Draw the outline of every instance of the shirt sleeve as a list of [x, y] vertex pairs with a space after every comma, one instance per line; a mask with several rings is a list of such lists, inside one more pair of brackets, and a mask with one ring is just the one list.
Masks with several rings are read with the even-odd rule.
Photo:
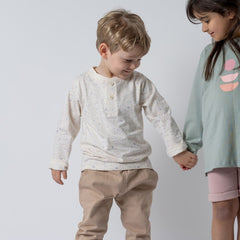
[[202, 136], [203, 132], [202, 115], [202, 98], [204, 90], [204, 85], [205, 81], [203, 76], [205, 57], [204, 58], [205, 52], [206, 51], [203, 51], [200, 58], [194, 80], [190, 97], [189, 102], [187, 113], [185, 121], [183, 134], [185, 142], [186, 142], [188, 146], [188, 150], [196, 154], [198, 150], [202, 147]]
[[154, 85], [150, 80], [146, 79], [145, 83], [142, 89], [142, 106], [144, 110], [145, 114], [147, 118], [153, 125], [162, 136], [166, 146], [168, 157], [172, 157], [183, 151], [187, 149], [187, 146], [183, 140], [182, 134], [179, 129], [176, 123], [171, 114], [171, 111], [167, 103], [163, 97], [159, 93]]
[[81, 118], [80, 95], [79, 81], [75, 81], [71, 89], [68, 93], [64, 108], [58, 127], [56, 131], [55, 141], [53, 153], [53, 157], [49, 164], [49, 168], [59, 170], [68, 170], [68, 160], [71, 152], [72, 144], [78, 133], [80, 129]]

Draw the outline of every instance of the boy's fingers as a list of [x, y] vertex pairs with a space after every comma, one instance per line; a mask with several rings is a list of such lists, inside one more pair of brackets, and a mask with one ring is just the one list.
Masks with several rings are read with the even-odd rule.
[[196, 165], [196, 161], [192, 162], [191, 161], [188, 165], [192, 168]]
[[198, 160], [197, 154], [196, 156], [195, 154], [192, 158], [195, 160]]
[[193, 153], [188, 151], [186, 156], [193, 159], [198, 159], [198, 156], [197, 155]]
[[61, 171], [52, 171], [52, 176], [55, 182], [59, 184], [63, 185], [63, 183], [61, 179]]
[[67, 171], [62, 171], [62, 175], [64, 179], [67, 179]]
[[54, 178], [55, 182], [61, 185], [63, 185], [63, 183], [60, 176], [58, 177], [56, 177]]
[[197, 160], [198, 159], [197, 155], [196, 155], [192, 153], [190, 155], [189, 153], [189, 158]]
[[54, 179], [58, 184], [63, 185], [64, 184], [61, 179]]

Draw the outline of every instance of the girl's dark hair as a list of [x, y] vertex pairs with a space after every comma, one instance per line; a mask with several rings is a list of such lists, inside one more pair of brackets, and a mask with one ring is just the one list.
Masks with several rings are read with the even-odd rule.
[[[189, 21], [195, 24], [198, 23], [195, 15], [194, 14], [195, 12], [200, 13], [214, 12], [224, 16], [232, 10], [235, 14], [233, 21], [234, 23], [232, 27], [229, 31], [226, 39], [219, 41], [215, 42], [212, 50], [207, 60], [206, 60], [204, 73], [206, 81], [210, 79], [213, 73], [215, 64], [219, 55], [222, 50], [223, 52], [223, 59], [225, 59], [225, 54], [224, 47], [225, 43], [228, 43], [235, 54], [240, 65], [240, 48], [239, 44], [235, 41], [233, 37], [236, 32], [240, 30], [240, 0], [188, 0], [186, 8], [186, 13]], [[222, 66], [222, 72], [224, 67]]]

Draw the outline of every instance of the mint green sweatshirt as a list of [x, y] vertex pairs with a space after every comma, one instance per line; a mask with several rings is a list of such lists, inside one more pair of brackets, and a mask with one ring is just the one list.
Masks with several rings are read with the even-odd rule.
[[[239, 77], [240, 70], [236, 69], [239, 65], [237, 57], [226, 42], [225, 47], [225, 59], [223, 59], [223, 53], [220, 54], [215, 65], [214, 73], [209, 81], [205, 81], [204, 74], [204, 66], [213, 46], [212, 44], [208, 45], [202, 52], [195, 77], [190, 98], [189, 105], [184, 128], [184, 139], [188, 146], [189, 150], [195, 153], [203, 146], [205, 163], [205, 171], [206, 173], [215, 168], [230, 167], [240, 167], [240, 88], [239, 84], [240, 76]], [[240, 44], [240, 37], [235, 40]]]

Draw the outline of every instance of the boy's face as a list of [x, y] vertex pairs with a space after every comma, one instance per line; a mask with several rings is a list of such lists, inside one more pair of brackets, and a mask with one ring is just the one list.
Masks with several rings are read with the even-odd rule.
[[109, 77], [117, 77], [123, 79], [128, 79], [132, 74], [134, 70], [140, 66], [140, 63], [141, 59], [144, 55], [141, 49], [137, 47], [135, 47], [135, 48], [129, 51], [124, 51], [121, 49], [113, 53], [111, 53], [108, 47], [107, 54], [105, 59], [106, 75]]

